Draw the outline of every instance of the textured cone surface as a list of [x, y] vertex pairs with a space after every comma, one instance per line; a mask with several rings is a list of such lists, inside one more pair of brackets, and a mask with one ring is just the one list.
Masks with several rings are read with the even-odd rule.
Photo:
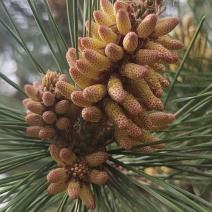
[[158, 61], [160, 58], [160, 52], [157, 50], [156, 50], [140, 49], [136, 55], [136, 60], [138, 64], [150, 64], [155, 62], [159, 62]]
[[111, 28], [104, 26], [100, 26], [98, 30], [98, 33], [100, 37], [104, 42], [109, 43], [115, 43], [117, 36], [117, 34], [112, 31]]
[[57, 102], [54, 109], [55, 109], [55, 112], [61, 115], [62, 114], [64, 114], [68, 111], [69, 107], [69, 103], [70, 105], [69, 101], [65, 100], [60, 100], [62, 101]]
[[116, 22], [118, 30], [121, 33], [119, 34], [126, 35], [131, 29], [131, 24], [129, 16], [127, 12], [123, 9], [119, 9], [116, 15]]
[[160, 37], [167, 34], [173, 30], [178, 24], [180, 20], [179, 19], [178, 17], [167, 17], [159, 19], [158, 23], [156, 25], [153, 35], [155, 37]]
[[76, 119], [79, 117], [79, 116], [81, 112], [82, 108], [78, 106], [73, 103], [70, 103], [69, 106], [68, 110], [64, 115], [67, 117], [73, 119], [71, 118]]
[[105, 49], [105, 53], [106, 55], [110, 60], [115, 62], [122, 59], [124, 55], [124, 52], [122, 48], [114, 43], [111, 43], [107, 44], [107, 45]]
[[99, 78], [100, 72], [97, 68], [90, 64], [84, 59], [80, 59], [76, 61], [76, 66], [79, 71], [84, 75], [90, 79], [97, 80], [98, 82]]
[[74, 163], [75, 161], [76, 163], [76, 156], [73, 151], [67, 148], [62, 148], [64, 149], [61, 149], [59, 153], [60, 159], [66, 163], [66, 164], [70, 164], [69, 165]]
[[108, 83], [107, 90], [108, 88], [108, 93], [113, 100], [119, 103], [123, 102], [125, 100], [126, 96], [126, 92], [123, 88], [123, 86], [121, 80], [120, 78], [119, 80], [119, 77], [115, 75], [111, 75], [109, 80]]
[[49, 151], [52, 158], [57, 162], [58, 166], [63, 166], [64, 164], [64, 163], [60, 158], [60, 150], [62, 149], [57, 146], [53, 144], [52, 143], [49, 147]]
[[87, 107], [91, 105], [92, 103], [84, 98], [83, 93], [82, 91], [74, 91], [71, 95], [71, 99], [73, 102], [75, 104], [81, 107]]
[[106, 0], [100, 0], [100, 5], [101, 9], [103, 12], [104, 13], [107, 15], [113, 15], [113, 5], [110, 1]]
[[73, 48], [69, 48], [66, 54], [66, 58], [69, 65], [69, 67], [73, 67], [77, 59], [76, 56], [76, 50]]
[[143, 110], [142, 113], [139, 114], [135, 119], [136, 120], [134, 120], [137, 125], [141, 128], [147, 129], [148, 130], [152, 129], [152, 122], [150, 116], [146, 110]]
[[96, 170], [92, 170], [89, 174], [89, 181], [92, 183], [99, 185], [103, 184], [107, 181], [108, 177], [108, 176], [107, 172], [103, 171]]
[[139, 25], [137, 29], [137, 34], [139, 38], [147, 38], [154, 30], [157, 23], [157, 19], [158, 19], [156, 14], [150, 14], [146, 16]]
[[135, 124], [130, 120], [129, 123], [127, 130], [127, 134], [132, 137], [134, 138], [138, 138], [141, 137], [142, 133], [141, 129]]
[[164, 73], [165, 71], [165, 66], [163, 64], [155, 63], [151, 63], [153, 64], [148, 64], [149, 68], [150, 67], [155, 71], [159, 73]]
[[48, 193], [52, 195], [58, 194], [62, 192], [67, 189], [67, 183], [63, 182], [59, 182], [55, 183], [51, 183], [48, 187]]
[[45, 91], [42, 96], [43, 103], [47, 106], [50, 106], [54, 105], [55, 101], [55, 95], [49, 91]]
[[56, 114], [52, 111], [45, 111], [42, 115], [43, 120], [48, 124], [53, 124], [57, 119], [57, 118]]
[[141, 113], [142, 111], [142, 107], [141, 105], [133, 95], [129, 93], [128, 92], [124, 102], [122, 104], [123, 107], [129, 112], [134, 115], [137, 115]]
[[29, 98], [27, 98], [23, 100], [22, 99], [22, 103], [25, 108], [26, 106], [26, 104], [30, 101], [32, 100]]
[[134, 32], [129, 32], [129, 34], [128, 32], [124, 38], [123, 42], [123, 46], [124, 48], [127, 52], [131, 52], [135, 51], [138, 46], [138, 37], [136, 33]]
[[68, 99], [70, 99], [71, 93], [77, 89], [72, 85], [68, 83], [63, 81], [59, 81], [58, 83], [57, 81], [56, 87], [61, 94]]
[[108, 158], [108, 154], [107, 153], [102, 151], [98, 151], [98, 152], [93, 153], [87, 156], [86, 155], [86, 160], [89, 166], [93, 167], [98, 166], [106, 162]]
[[[101, 40], [101, 39], [98, 33], [99, 25], [95, 22], [91, 21], [91, 33], [92, 37], [96, 38], [100, 40]], [[89, 35], [89, 21], [86, 21], [86, 25], [85, 23], [86, 29]]]
[[78, 86], [83, 89], [84, 88], [85, 88], [93, 84], [94, 84], [93, 80], [92, 80], [88, 78], [83, 74], [75, 67], [73, 67], [69, 69], [69, 73], [71, 77]]
[[151, 50], [157, 50], [161, 52], [171, 54], [171, 52], [162, 45], [156, 42], [150, 41], [149, 41], [145, 44], [145, 48]]
[[179, 50], [183, 48], [184, 46], [182, 42], [178, 40], [172, 39], [167, 35], [160, 37], [157, 39], [157, 43], [158, 42], [166, 48], [170, 50]]
[[33, 86], [28, 84], [24, 86], [24, 89], [28, 97], [35, 101], [39, 101], [40, 97], [39, 99], [39, 95], [38, 90]]
[[94, 106], [90, 106], [90, 107], [83, 108], [82, 113], [81, 111], [82, 117], [82, 118], [87, 121], [94, 122], [99, 122], [101, 119], [103, 115], [101, 110], [98, 108]]
[[150, 114], [151, 122], [152, 120], [153, 125], [163, 125], [161, 126], [169, 124], [175, 119], [175, 115], [170, 113], [158, 112]]
[[47, 178], [48, 182], [53, 183], [61, 182], [65, 182], [68, 176], [67, 177], [66, 170], [63, 168], [57, 168], [53, 170], [48, 173]]
[[37, 114], [41, 115], [44, 111], [46, 108], [46, 107], [39, 102], [36, 102], [32, 100], [26, 103], [26, 108], [32, 112], [36, 114]]
[[29, 125], [34, 126], [41, 126], [45, 124], [45, 123], [41, 116], [37, 114], [28, 114], [25, 118], [25, 120]]
[[114, 24], [114, 22], [109, 16], [105, 14], [100, 11], [94, 11], [93, 14], [94, 19], [96, 23], [102, 26], [108, 26]]
[[108, 100], [105, 107], [105, 111], [108, 116], [111, 120], [113, 122], [114, 122], [117, 127], [121, 129], [126, 129], [128, 126], [128, 119], [122, 110], [117, 103], [111, 100]]
[[159, 58], [157, 59], [159, 59], [158, 63], [165, 64], [167, 64], [176, 63], [179, 59], [177, 55], [172, 53], [159, 53]]
[[113, 11], [116, 16], [118, 11], [119, 10], [121, 9], [126, 10], [127, 8], [127, 4], [126, 4], [123, 2], [115, 2], [113, 7]]
[[59, 81], [63, 81], [67, 82], [68, 80], [66, 75], [65, 74], [61, 74], [59, 77]]
[[80, 189], [80, 197], [82, 201], [85, 205], [87, 208], [91, 209], [95, 209], [96, 205], [95, 207], [95, 202], [93, 194], [91, 190], [90, 186], [84, 183], [82, 183], [82, 185]]
[[143, 130], [142, 133], [141, 139], [140, 139], [142, 143], [145, 143], [157, 141], [160, 139]]
[[95, 84], [97, 85], [93, 85], [88, 87], [83, 90], [83, 95], [85, 99], [91, 102], [97, 102], [103, 98], [107, 93], [107, 90], [105, 85], [101, 84]]
[[114, 135], [118, 146], [119, 146], [125, 149], [131, 149], [132, 147], [132, 143], [129, 137], [127, 132], [123, 130], [118, 128], [119, 127], [115, 127]]
[[58, 129], [61, 130], [65, 130], [69, 128], [71, 124], [70, 120], [66, 117], [62, 117], [58, 118], [55, 124]]
[[97, 50], [105, 47], [106, 45], [106, 43], [97, 39], [88, 37], [85, 37], [81, 39], [81, 43], [84, 48], [88, 48], [93, 50]]
[[31, 127], [27, 127], [26, 133], [30, 136], [33, 137], [39, 138], [39, 132], [41, 128], [40, 126], [29, 126]]
[[121, 73], [124, 77], [125, 76], [130, 79], [135, 79], [144, 78], [142, 77], [146, 76], [148, 70], [147, 69], [145, 66], [139, 65], [132, 63], [127, 63], [127, 64], [123, 66]]
[[93, 66], [101, 70], [105, 70], [105, 69], [107, 70], [110, 66], [110, 60], [105, 56], [93, 50], [89, 49], [84, 49], [82, 53], [83, 58], [85, 58], [85, 60]]
[[71, 181], [70, 183], [69, 181], [68, 188], [68, 194], [70, 198], [74, 199], [78, 199], [80, 196], [80, 184], [77, 180], [77, 182]]
[[78, 37], [78, 48], [81, 53], [85, 48], [82, 44], [83, 43], [81, 43], [83, 38], [82, 37]]
[[55, 136], [56, 132], [54, 128], [50, 126], [45, 126], [41, 128], [39, 132], [39, 137], [42, 139], [46, 139], [51, 138]]

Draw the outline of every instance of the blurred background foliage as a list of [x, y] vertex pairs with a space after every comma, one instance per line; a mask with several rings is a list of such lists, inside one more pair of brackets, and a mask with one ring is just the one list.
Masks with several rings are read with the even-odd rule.
[[[183, 41], [185, 47], [180, 53], [180, 59], [179, 64], [167, 66], [167, 70], [166, 74], [171, 82], [176, 81], [174, 88], [171, 92], [165, 108], [166, 111], [176, 113], [177, 119], [168, 130], [158, 131], [157, 135], [167, 143], [167, 148], [164, 152], [162, 159], [159, 151], [151, 155], [136, 155], [130, 156], [126, 158], [127, 153], [115, 157], [116, 149], [110, 152], [116, 159], [110, 159], [119, 166], [121, 171], [139, 182], [144, 181], [150, 185], [150, 191], [154, 187], [156, 182], [150, 177], [149, 179], [146, 175], [138, 176], [143, 169], [149, 176], [155, 176], [167, 182], [171, 182], [183, 189], [210, 202], [212, 201], [212, 189], [211, 156], [212, 144], [211, 137], [212, 109], [211, 105], [212, 83], [212, 0], [206, 0], [202, 1], [196, 0], [166, 0], [165, 3], [168, 10], [162, 15], [176, 15], [180, 17], [181, 22], [178, 28], [172, 32], [173, 36]], [[7, 8], [17, 29], [26, 45], [24, 49], [8, 32], [4, 25], [0, 25], [0, 71], [1, 75], [0, 80], [0, 104], [4, 105], [3, 110], [7, 112], [6, 107], [10, 107], [14, 109], [14, 113], [23, 120], [25, 114], [19, 111], [23, 111], [22, 100], [26, 97], [3, 80], [4, 75], [17, 84], [22, 88], [26, 84], [30, 84], [36, 80], [40, 80], [40, 72], [49, 70], [68, 73], [68, 65], [65, 59], [65, 54], [69, 46], [72, 46], [73, 41], [69, 33], [69, 25], [65, 0], [48, 0], [54, 20], [65, 41], [67, 46], [58, 38], [57, 30], [52, 28], [52, 20], [46, 6], [46, 1], [8, 0], [0, 0], [0, 14], [1, 24], [5, 23], [12, 28], [12, 24], [5, 10]], [[32, 162], [44, 158], [43, 165], [38, 172], [42, 172], [41, 177], [45, 176], [48, 172], [49, 168], [53, 166], [47, 157], [47, 153], [43, 152], [37, 155], [32, 151], [31, 157], [26, 156], [24, 159]], [[188, 56], [180, 72], [178, 69], [193, 37], [197, 29], [199, 22], [204, 14], [206, 19]], [[20, 162], [22, 164], [21, 168], [16, 169], [6, 174], [16, 173], [26, 177], [32, 171], [25, 171], [32, 167], [36, 170], [41, 165], [37, 161], [29, 165], [25, 165]], [[45, 142], [33, 141], [31, 149], [27, 147], [28, 138], [25, 137], [26, 147], [24, 150], [24, 143], [21, 150], [26, 151], [48, 149]], [[124, 183], [126, 179], [118, 172], [115, 176], [119, 176], [115, 181], [111, 181], [107, 184], [113, 192], [110, 201], [117, 192], [114, 183]], [[39, 19], [44, 31], [39, 27], [29, 3], [34, 4], [35, 10], [39, 12]], [[34, 56], [40, 65], [35, 66], [26, 50], [27, 49]], [[23, 134], [26, 127], [25, 122], [20, 122], [18, 132]], [[157, 190], [160, 195], [173, 202], [173, 200], [164, 192]], [[83, 35], [83, 29], [81, 25], [82, 17], [79, 17], [79, 34]], [[119, 209], [128, 208], [121, 199], [119, 199]], [[52, 205], [63, 197], [60, 195], [52, 199]], [[126, 171], [130, 166], [139, 167], [137, 172], [132, 168], [130, 173]], [[13, 136], [16, 136], [16, 132], [14, 132], [11, 124], [8, 133], [14, 133]], [[205, 208], [205, 211], [212, 211], [212, 205], [206, 204], [211, 210]], [[158, 200], [151, 197], [151, 201], [158, 204]], [[164, 205], [161, 205], [162, 210], [168, 211]], [[0, 114], [3, 121], [6, 114]], [[138, 191], [147, 192], [139, 187]], [[164, 102], [167, 98], [167, 94], [164, 94]], [[113, 173], [112, 167], [106, 167]], [[186, 211], [194, 211], [188, 207]], [[47, 41], [43, 32], [45, 32], [48, 39]], [[47, 183], [43, 180], [44, 188]], [[50, 207], [48, 204], [43, 210]], [[45, 193], [44, 200], [48, 198]], [[7, 183], [10, 187], [14, 184]], [[115, 161], [118, 158], [122, 162]], [[123, 189], [128, 188], [124, 184]], [[68, 199], [62, 199], [64, 203]], [[1, 155], [5, 154], [2, 149]], [[199, 199], [193, 200], [198, 203]], [[121, 162], [126, 163], [125, 167]], [[131, 186], [135, 185], [130, 181]], [[78, 8], [79, 12], [83, 8]], [[195, 211], [201, 211], [199, 208]], [[3, 125], [0, 124], [3, 130]]]

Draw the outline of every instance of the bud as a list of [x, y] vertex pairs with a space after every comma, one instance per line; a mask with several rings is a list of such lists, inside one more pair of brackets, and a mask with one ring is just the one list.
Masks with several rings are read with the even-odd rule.
[[54, 105], [55, 101], [55, 95], [49, 91], [44, 91], [43, 95], [42, 93], [42, 98], [43, 102], [46, 106], [50, 106]]
[[167, 34], [173, 30], [178, 24], [180, 20], [179, 19], [178, 17], [167, 17], [159, 19], [158, 24], [157, 22], [156, 26], [154, 30], [154, 33], [151, 35], [154, 37], [160, 37]]
[[55, 183], [51, 183], [48, 187], [48, 193], [51, 195], [59, 194], [60, 193], [67, 189], [67, 183], [63, 182], [59, 182]]
[[129, 124], [127, 130], [127, 134], [133, 138], [137, 138], [141, 137], [142, 133], [141, 129], [135, 124], [130, 120], [129, 119]]
[[84, 89], [83, 91], [83, 95], [85, 99], [91, 102], [97, 102], [103, 98], [107, 93], [107, 90], [105, 85], [101, 84], [96, 84], [91, 86], [90, 86]]
[[147, 69], [145, 66], [139, 65], [132, 63], [129, 63], [125, 64], [122, 68], [121, 73], [124, 77], [125, 76], [130, 79], [137, 79], [142, 78], [146, 75], [148, 70]]
[[110, 60], [115, 62], [122, 59], [124, 55], [124, 52], [122, 48], [116, 44], [114, 43], [111, 43], [107, 44], [107, 45], [105, 49], [105, 53], [106, 55]]
[[24, 89], [28, 97], [35, 101], [39, 101], [40, 99], [38, 89], [33, 86], [29, 84], [28, 84], [24, 86]]
[[111, 120], [111, 121], [115, 123], [118, 128], [122, 129], [126, 129], [128, 126], [128, 119], [122, 110], [117, 103], [112, 100], [108, 100], [106, 103], [105, 110], [106, 113]]
[[50, 126], [45, 126], [41, 128], [39, 132], [39, 138], [44, 139], [49, 139], [55, 136], [56, 133], [54, 128]]
[[32, 112], [36, 114], [37, 114], [41, 115], [44, 111], [46, 109], [44, 105], [43, 106], [40, 102], [36, 102], [32, 100], [26, 103], [26, 108]]
[[109, 16], [105, 14], [100, 11], [94, 11], [93, 13], [93, 17], [96, 23], [102, 26], [109, 26], [113, 24], [114, 24], [114, 22]]
[[111, 28], [110, 28], [106, 26], [100, 26], [98, 30], [98, 33], [100, 37], [104, 42], [109, 43], [115, 43], [115, 42], [117, 38], [117, 34], [112, 31]]
[[80, 190], [80, 197], [82, 201], [85, 205], [87, 208], [91, 209], [95, 209], [96, 205], [95, 207], [95, 202], [94, 197], [89, 185], [84, 183], [82, 183]]
[[71, 95], [71, 99], [73, 102], [75, 104], [81, 107], [87, 107], [91, 105], [92, 103], [84, 98], [83, 93], [82, 91], [74, 91]]
[[71, 165], [76, 162], [76, 156], [73, 151], [67, 148], [63, 148], [62, 150], [61, 148], [59, 155], [61, 160], [65, 162], [66, 164]]
[[81, 111], [82, 117], [83, 119], [87, 121], [94, 122], [99, 122], [101, 119], [103, 115], [101, 110], [98, 107], [92, 106], [84, 108], [83, 107], [82, 113]]
[[26, 132], [29, 136], [39, 138], [39, 132], [41, 128], [40, 126], [29, 126], [31, 127], [27, 127]]
[[76, 88], [72, 85], [66, 82], [62, 81], [58, 81], [56, 85], [56, 87], [61, 94], [68, 99], [70, 99], [70, 96], [72, 92], [76, 90]]
[[132, 145], [131, 139], [129, 137], [127, 132], [123, 130], [118, 128], [119, 127], [115, 127], [114, 136], [116, 140], [117, 145], [121, 147], [122, 148], [127, 149], [131, 149]]
[[45, 111], [42, 115], [43, 120], [48, 124], [53, 124], [57, 119], [57, 118], [56, 114], [52, 111]]
[[102, 165], [102, 164], [106, 162], [108, 158], [108, 154], [107, 153], [102, 151], [98, 151], [86, 156], [86, 160], [89, 166], [93, 167]]
[[147, 38], [154, 30], [157, 22], [158, 16], [155, 14], [150, 14], [146, 16], [141, 22], [138, 26], [137, 29], [137, 34], [139, 38]]
[[129, 32], [129, 34], [128, 32], [124, 38], [123, 42], [123, 46], [126, 51], [131, 53], [135, 51], [138, 46], [138, 37], [136, 33], [134, 32]]
[[108, 83], [107, 90], [108, 88], [108, 93], [112, 99], [119, 103], [123, 102], [125, 100], [126, 96], [126, 92], [123, 88], [123, 86], [121, 80], [117, 77], [119, 76], [113, 75], [111, 75], [109, 80]]
[[65, 117], [62, 117], [58, 118], [55, 124], [58, 129], [61, 130], [65, 130], [69, 128], [71, 124], [70, 120], [68, 119], [70, 118]]
[[54, 108], [56, 113], [60, 114], [60, 115], [64, 114], [68, 111], [69, 107], [69, 103], [70, 105], [69, 101], [65, 100], [62, 100], [56, 103]]
[[93, 50], [97, 50], [105, 47], [106, 45], [106, 43], [97, 39], [88, 37], [85, 37], [81, 39], [81, 43], [84, 48], [88, 48]]
[[80, 59], [76, 61], [76, 66], [79, 71], [84, 75], [90, 79], [97, 80], [98, 82], [99, 78], [100, 72], [97, 68], [90, 64], [84, 59]]
[[[91, 21], [91, 33], [92, 37], [93, 37], [97, 39], [101, 40], [101, 39], [98, 33], [99, 25], [95, 22]], [[89, 34], [89, 21], [86, 21], [85, 23], [86, 29], [88, 33], [86, 34]]]
[[108, 180], [108, 176], [107, 172], [103, 171], [101, 171], [93, 169], [89, 174], [89, 181], [92, 183], [99, 185], [103, 184]]
[[41, 126], [45, 124], [41, 116], [37, 114], [28, 114], [25, 118], [25, 120], [29, 125], [34, 126]]
[[49, 151], [52, 158], [57, 162], [58, 166], [64, 166], [64, 162], [61, 160], [60, 155], [60, 150], [62, 149], [57, 146], [53, 144], [52, 143], [49, 147]]
[[68, 176], [67, 177], [66, 170], [63, 168], [57, 168], [55, 169], [50, 171], [47, 176], [47, 181], [51, 183], [64, 182], [65, 182]]
[[123, 103], [122, 104], [123, 107], [133, 115], [137, 115], [141, 113], [142, 111], [142, 107], [141, 105], [133, 95], [127, 92], [126, 98], [125, 99]]
[[72, 79], [81, 89], [82, 87], [82, 89], [87, 87], [93, 84], [94, 84], [93, 80], [90, 79], [85, 76], [87, 75], [82, 74], [76, 67], [72, 67], [69, 69], [69, 73]]
[[131, 29], [131, 24], [129, 16], [127, 12], [125, 12], [127, 11], [123, 9], [119, 9], [116, 15], [116, 22], [118, 30], [121, 33], [119, 34], [126, 35]]
[[69, 181], [68, 188], [68, 194], [70, 198], [74, 199], [78, 199], [80, 196], [80, 183], [78, 181], [74, 182], [76, 181], [71, 181], [70, 183]]

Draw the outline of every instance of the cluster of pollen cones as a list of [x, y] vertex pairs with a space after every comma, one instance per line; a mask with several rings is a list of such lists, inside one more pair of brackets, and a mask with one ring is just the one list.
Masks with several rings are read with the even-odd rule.
[[26, 129], [29, 136], [47, 140], [51, 142], [49, 149], [51, 155], [57, 163], [59, 168], [53, 170], [46, 176], [50, 184], [48, 190], [50, 194], [57, 194], [67, 189], [69, 197], [75, 199], [80, 198], [88, 208], [95, 209], [95, 202], [90, 184], [104, 184], [109, 177], [102, 164], [106, 162], [108, 157], [106, 146], [114, 142], [123, 149], [141, 152], [152, 152], [156, 148], [164, 148], [164, 144], [148, 145], [136, 148], [135, 146], [160, 140], [149, 131], [167, 128], [175, 118], [173, 114], [162, 112], [163, 105], [160, 99], [163, 94], [163, 88], [169, 86], [169, 82], [163, 76], [165, 69], [164, 65], [178, 62], [178, 56], [171, 51], [183, 48], [182, 42], [170, 38], [169, 34], [179, 23], [178, 17], [171, 17], [159, 18], [163, 1], [150, 0], [142, 1], [118, 1], [113, 4], [107, 0], [100, 0], [101, 9], [93, 12], [94, 21], [86, 22], [87, 32], [92, 37], [78, 37], [78, 49], [70, 48], [66, 55], [67, 60], [70, 67], [69, 73], [77, 86], [69, 84], [65, 75], [49, 71], [42, 78], [42, 83], [36, 82], [32, 85], [25, 85], [25, 91], [29, 98], [22, 101], [27, 109], [26, 121], [30, 126]]

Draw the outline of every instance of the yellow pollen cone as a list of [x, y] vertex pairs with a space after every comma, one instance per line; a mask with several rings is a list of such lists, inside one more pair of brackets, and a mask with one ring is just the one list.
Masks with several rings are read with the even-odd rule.
[[99, 166], [106, 162], [108, 158], [108, 153], [106, 152], [100, 151], [96, 151], [98, 152], [95, 152], [91, 154], [86, 156], [86, 160], [89, 166], [94, 167]]
[[76, 56], [76, 49], [72, 48], [69, 48], [66, 54], [66, 58], [69, 65], [69, 67], [75, 66], [74, 65], [77, 59]]
[[58, 83], [57, 81], [56, 87], [59, 92], [65, 97], [68, 99], [70, 99], [70, 96], [72, 92], [76, 90], [76, 88], [72, 85], [68, 83], [63, 81], [59, 81]]
[[165, 71], [165, 66], [162, 64], [156, 63], [152, 63], [147, 65], [150, 67], [155, 71], [159, 73], [164, 73]]
[[168, 35], [164, 35], [164, 36], [158, 38], [157, 41], [159, 43], [162, 45], [166, 48], [170, 50], [179, 50], [183, 48], [184, 46], [182, 42], [178, 40], [174, 39], [171, 39]]
[[124, 38], [123, 42], [123, 46], [126, 51], [130, 53], [135, 51], [138, 46], [138, 37], [136, 33], [134, 32], [128, 32]]
[[106, 103], [105, 110], [106, 113], [111, 120], [111, 121], [115, 123], [118, 128], [122, 129], [126, 129], [128, 126], [128, 119], [122, 110], [117, 103], [112, 100], [108, 100]]
[[160, 58], [159, 53], [161, 53], [157, 50], [156, 50], [141, 49], [137, 52], [136, 57], [136, 59], [137, 63], [142, 65], [143, 64], [149, 64], [153, 63], [158, 62], [158, 61]]
[[141, 137], [142, 133], [142, 130], [134, 123], [130, 120], [129, 119], [129, 124], [127, 129], [127, 133], [130, 137], [134, 138], [138, 138]]
[[88, 48], [93, 50], [97, 50], [103, 48], [108, 44], [104, 42], [97, 39], [88, 37], [85, 37], [81, 39], [81, 43], [84, 48]]
[[68, 188], [68, 194], [70, 198], [74, 199], [78, 199], [80, 196], [80, 183], [78, 181], [74, 182], [76, 181], [71, 181], [70, 183], [69, 181]]
[[119, 9], [116, 15], [116, 22], [118, 30], [121, 33], [119, 34], [126, 35], [131, 29], [131, 24], [129, 16], [127, 12], [125, 12], [127, 11], [123, 9]]
[[128, 5], [123, 2], [115, 2], [113, 8], [114, 15], [116, 16], [119, 9], [120, 10], [121, 9], [126, 10]]
[[117, 34], [112, 31], [111, 28], [110, 28], [106, 26], [100, 26], [98, 30], [98, 33], [100, 37], [104, 42], [109, 43], [115, 43], [115, 42], [117, 38]]
[[138, 26], [137, 29], [137, 34], [139, 38], [146, 38], [154, 31], [157, 21], [158, 18], [156, 14], [150, 14], [146, 16]]
[[106, 55], [110, 60], [115, 62], [122, 59], [124, 55], [124, 51], [123, 51], [122, 47], [121, 47], [114, 43], [109, 43], [105, 48], [105, 53]]
[[109, 16], [105, 14], [100, 11], [94, 11], [93, 14], [94, 19], [96, 23], [102, 26], [109, 26], [113, 24], [114, 24], [114, 22]]
[[132, 63], [129, 63], [125, 64], [122, 68], [121, 73], [124, 77], [125, 76], [130, 79], [137, 79], [145, 77], [148, 71], [146, 67], [141, 65], [139, 65]]
[[89, 63], [93, 66], [95, 67], [101, 71], [101, 70], [105, 70], [109, 69], [110, 65], [110, 60], [105, 56], [93, 50], [89, 49], [84, 49], [84, 51], [82, 53], [83, 58]]
[[71, 101], [72, 99], [73, 103], [81, 107], [86, 107], [91, 106], [92, 103], [84, 98], [83, 93], [82, 91], [74, 91], [73, 93], [72, 91], [71, 97]]
[[93, 80], [92, 80], [88, 78], [83, 74], [75, 67], [71, 67], [69, 70], [69, 73], [72, 78], [77, 85], [81, 88], [82, 88], [82, 89], [87, 87], [93, 84], [94, 84]]
[[[98, 33], [99, 25], [95, 22], [91, 21], [91, 33], [92, 37], [96, 38], [97, 39], [101, 40], [101, 39]], [[88, 33], [86, 34], [89, 34], [89, 21], [86, 21], [85, 25], [86, 27], [86, 29]]]
[[115, 127], [114, 136], [116, 140], [117, 145], [121, 147], [122, 148], [127, 149], [131, 149], [132, 145], [131, 139], [129, 137], [127, 132], [123, 130], [118, 128], [119, 127]]
[[161, 52], [171, 54], [171, 52], [162, 45], [157, 42], [150, 41], [146, 43], [145, 46], [146, 49], [155, 50], [157, 50]]
[[103, 115], [102, 111], [97, 107], [93, 106], [91, 106], [89, 107], [83, 108], [82, 112], [81, 113], [83, 119], [87, 121], [94, 122], [99, 122], [101, 119]]
[[126, 96], [126, 92], [123, 88], [123, 86], [121, 81], [118, 76], [114, 75], [111, 75], [107, 85], [108, 93], [112, 99], [119, 103], [123, 102], [125, 100]]
[[73, 151], [67, 148], [64, 148], [60, 150], [59, 155], [61, 160], [67, 164], [70, 165], [76, 162], [76, 156]]
[[96, 84], [85, 88], [83, 91], [83, 95], [85, 99], [91, 102], [96, 102], [100, 100], [107, 94], [107, 90], [105, 85], [101, 84]]

